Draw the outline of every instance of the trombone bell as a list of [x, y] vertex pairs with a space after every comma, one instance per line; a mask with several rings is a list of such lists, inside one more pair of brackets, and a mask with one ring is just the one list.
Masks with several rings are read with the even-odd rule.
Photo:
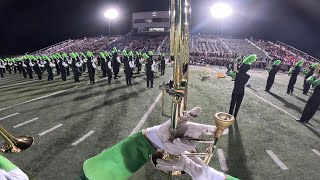
[[1, 147], [1, 149], [0, 149], [2, 152], [11, 153], [17, 153], [27, 149], [28, 148], [33, 144], [34, 140], [32, 137], [26, 136], [18, 136], [20, 137], [15, 137], [12, 141], [12, 143], [10, 143], [10, 142]]

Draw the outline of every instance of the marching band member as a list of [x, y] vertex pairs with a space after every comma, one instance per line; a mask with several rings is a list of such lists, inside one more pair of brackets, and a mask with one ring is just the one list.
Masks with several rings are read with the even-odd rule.
[[150, 56], [149, 56], [145, 53], [144, 52], [143, 56], [146, 60], [146, 65], [145, 63], [146, 69], [147, 83], [147, 87], [149, 87], [149, 81], [152, 89], [153, 87], [153, 82], [155, 67], [154, 69], [154, 64]]
[[307, 83], [311, 85], [315, 86], [314, 91], [312, 95], [309, 99], [304, 109], [301, 117], [298, 121], [302, 123], [308, 123], [310, 120], [315, 114], [319, 108], [320, 106], [320, 79], [319, 77], [316, 81], [316, 75], [313, 75], [307, 79]]
[[131, 68], [129, 64], [129, 56], [126, 51], [127, 50], [123, 50], [123, 60], [124, 68], [126, 79], [127, 86], [128, 85], [132, 85], [131, 81], [132, 75]]
[[121, 62], [120, 61], [118, 58], [118, 54], [117, 49], [116, 47], [113, 48], [112, 60], [112, 64], [114, 75], [114, 77], [116, 80], [118, 75]]
[[62, 81], [66, 81], [66, 78], [67, 74], [66, 67], [68, 67], [68, 65], [65, 61], [61, 60], [60, 59], [59, 65], [61, 76]]
[[234, 89], [233, 89], [231, 101], [229, 110], [229, 114], [233, 115], [236, 118], [242, 102], [244, 96], [245, 86], [248, 81], [250, 78], [250, 77], [247, 73], [247, 72], [250, 68], [251, 64], [256, 61], [257, 57], [254, 53], [243, 60], [243, 64], [240, 66], [239, 71], [238, 73], [234, 73], [233, 71], [229, 71], [228, 74], [230, 76], [235, 79]]
[[131, 74], [132, 79], [133, 77], [133, 72], [135, 67], [134, 60], [133, 62], [134, 55], [132, 51], [130, 51], [129, 54], [129, 63]]
[[78, 68], [79, 76], [82, 76], [82, 64], [81, 60], [77, 57], [76, 58], [77, 60], [76, 65]]
[[287, 94], [291, 94], [291, 96], [294, 90], [294, 86], [297, 80], [297, 76], [298, 76], [301, 70], [301, 68], [304, 62], [305, 61], [301, 60], [296, 64], [294, 70], [292, 67], [289, 71], [289, 75], [291, 75], [291, 76], [288, 86], [287, 90]]
[[27, 65], [28, 61], [24, 60], [22, 63], [22, 73], [24, 78], [27, 78], [27, 73], [26, 68], [27, 70]]
[[275, 79], [275, 75], [277, 74], [280, 69], [281, 60], [276, 60], [273, 64], [273, 65], [270, 71], [269, 70], [269, 75], [268, 77], [265, 91], [269, 92], [273, 84]]
[[42, 80], [42, 73], [38, 63], [38, 60], [36, 60], [34, 64], [34, 67], [33, 68], [35, 72], [38, 76], [38, 80]]
[[166, 64], [164, 56], [165, 56], [164, 51], [161, 55], [160, 65], [161, 75], [161, 76], [165, 74], [165, 68]]
[[98, 61], [99, 63], [100, 61], [101, 69], [103, 73], [102, 72], [104, 79], [107, 75], [107, 69], [106, 65], [107, 66], [106, 62], [106, 58], [104, 52], [100, 52], [98, 58], [97, 57]]
[[79, 73], [79, 69], [81, 66], [82, 65], [77, 63], [79, 62], [76, 62], [76, 58], [77, 59], [75, 55], [71, 54], [70, 56], [72, 60], [71, 66], [74, 77], [75, 82], [80, 82], [79, 77], [80, 76]]
[[89, 75], [90, 83], [90, 84], [94, 84], [95, 82], [95, 72], [96, 66], [93, 60], [94, 57], [92, 52], [88, 51], [87, 54], [87, 66]]
[[112, 76], [112, 66], [111, 57], [109, 53], [107, 52], [105, 52], [106, 60], [106, 64], [105, 68], [106, 66], [106, 71], [108, 79], [108, 84], [111, 84]]
[[0, 77], [3, 78], [4, 77], [3, 74], [3, 69], [5, 69], [5, 66], [2, 60], [0, 58]]
[[[170, 120], [160, 125], [145, 129], [134, 134], [123, 140], [117, 144], [95, 156], [85, 161], [83, 165], [83, 174], [79, 179], [86, 180], [103, 180], [107, 179], [122, 180], [127, 179], [138, 170], [149, 160], [151, 155], [155, 154], [159, 150], [163, 150], [174, 155], [178, 155], [186, 151], [195, 149], [198, 144], [193, 141], [185, 138], [197, 138], [202, 134], [206, 132], [215, 132], [216, 128], [215, 126], [201, 124], [190, 122], [193, 118], [200, 116], [201, 108], [197, 107], [185, 113], [184, 113], [178, 125], [178, 129], [177, 133], [182, 135], [172, 140], [170, 139], [171, 131], [170, 132], [171, 124]], [[198, 161], [187, 158], [182, 155], [181, 162], [164, 161], [158, 158], [156, 168], [165, 171], [184, 170], [196, 180], [226, 180], [237, 179], [219, 172]]]
[[306, 95], [307, 95], [308, 92], [311, 86], [311, 84], [307, 83], [307, 79], [313, 75], [315, 70], [316, 69], [318, 65], [317, 63], [313, 63], [310, 67], [310, 68], [306, 75], [304, 79], [303, 94]]
[[53, 69], [55, 66], [55, 64], [51, 61], [50, 60], [48, 56], [44, 56], [44, 58], [45, 58], [47, 63], [46, 64], [46, 69], [48, 73], [48, 81], [52, 81], [53, 79]]
[[137, 74], [140, 74], [141, 69], [142, 65], [140, 61], [141, 61], [141, 53], [137, 51], [136, 54], [135, 63], [137, 70]]
[[34, 62], [33, 64], [30, 57], [29, 60], [27, 62], [27, 68], [26, 69], [30, 79], [33, 79], [33, 73], [32, 69], [34, 65]]
[[9, 74], [11, 74], [13, 62], [12, 64], [11, 60], [8, 60], [7, 65], [7, 69], [9, 72]]

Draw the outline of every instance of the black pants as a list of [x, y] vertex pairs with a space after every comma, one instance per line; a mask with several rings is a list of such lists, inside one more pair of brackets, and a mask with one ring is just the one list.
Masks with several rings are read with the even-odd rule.
[[52, 81], [53, 79], [53, 74], [52, 70], [48, 70], [48, 81]]
[[107, 73], [105, 69], [103, 69], [105, 68], [101, 69], [103, 73], [103, 77], [107, 77]]
[[0, 70], [0, 77], [3, 78], [4, 76], [3, 75], [3, 71], [1, 67]]
[[22, 73], [23, 73], [23, 77], [26, 78], [27, 78], [27, 74], [25, 70], [23, 70]]
[[163, 67], [161, 70], [161, 75], [164, 75], [165, 73], [165, 69]]
[[11, 74], [11, 67], [8, 68], [9, 74]]
[[66, 72], [67, 74], [65, 75], [69, 76], [70, 74], [70, 68], [68, 67], [66, 68]]
[[303, 94], [307, 94], [311, 86], [311, 84], [308, 84], [306, 81], [306, 79], [304, 83]]
[[81, 73], [82, 72], [86, 72], [86, 65], [84, 64], [83, 64]]
[[274, 82], [275, 78], [275, 76], [272, 76], [270, 74], [267, 80], [266, 91], [270, 91], [271, 88]]
[[62, 81], [66, 81], [66, 71], [61, 71], [61, 77]]
[[14, 66], [14, 71], [15, 75], [17, 72], [17, 68], [18, 67]]
[[33, 75], [32, 71], [29, 71], [27, 72], [30, 79], [33, 79]]
[[301, 122], [307, 122], [314, 116], [318, 109], [320, 105], [320, 99], [319, 97], [311, 96], [308, 101], [303, 111], [302, 116], [300, 119]]
[[294, 90], [294, 86], [297, 80], [297, 77], [293, 78], [295, 77], [291, 77], [291, 78], [289, 82], [287, 90], [287, 94], [291, 93], [292, 94]]
[[80, 82], [79, 78], [80, 76], [79, 77], [79, 72], [77, 71], [73, 71], [74, 77], [75, 82]]
[[42, 72], [40, 71], [41, 72], [37, 72], [38, 78], [40, 80], [42, 80]]
[[153, 75], [154, 77], [153, 73], [148, 73], [147, 76], [147, 87], [149, 87], [149, 81], [151, 85], [152, 88], [153, 86]]
[[110, 69], [107, 69], [106, 71], [108, 78], [108, 84], [111, 84], [112, 77], [112, 73]]
[[126, 80], [127, 85], [132, 85], [131, 81], [132, 77], [132, 72], [130, 70], [126, 70], [125, 72]]
[[234, 93], [233, 91], [232, 96], [232, 97], [230, 105], [229, 114], [233, 115], [236, 118], [242, 102], [244, 96], [244, 92], [240, 93]]
[[56, 66], [57, 68], [56, 67], [56, 72], [59, 77], [60, 74], [60, 68], [59, 70], [58, 66]]
[[95, 83], [95, 77], [94, 79], [95, 75], [94, 77], [95, 73], [94, 69], [93, 71], [89, 69], [88, 71], [89, 75], [90, 83]]
[[119, 67], [115, 67], [114, 69], [113, 67], [114, 77], [117, 78], [119, 71]]

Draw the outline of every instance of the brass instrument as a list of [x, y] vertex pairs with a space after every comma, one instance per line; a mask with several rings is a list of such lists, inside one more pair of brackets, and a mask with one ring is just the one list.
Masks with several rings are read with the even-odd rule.
[[[171, 115], [169, 116], [171, 119], [171, 138], [174, 139], [181, 116], [186, 109], [187, 105], [188, 80], [189, 52], [189, 30], [191, 11], [191, 7], [188, 0], [170, 0], [170, 18], [171, 22], [170, 37], [170, 57], [172, 62], [174, 62], [173, 69], [173, 79], [161, 87], [162, 91], [162, 96], [164, 96], [164, 92], [168, 93], [172, 100], [171, 107]], [[204, 162], [208, 164], [215, 151], [217, 148], [218, 141], [221, 136], [223, 131], [234, 123], [234, 116], [221, 112], [214, 115], [214, 119], [217, 130], [214, 135], [209, 140], [203, 139], [190, 139], [200, 143], [208, 144], [208, 147], [205, 153], [189, 153], [183, 155], [191, 156], [202, 157]], [[179, 156], [173, 156], [165, 152], [161, 155], [156, 155], [165, 159], [179, 158]], [[168, 172], [168, 179], [172, 179], [172, 175], [178, 175], [182, 172]], [[162, 114], [164, 114], [164, 97], [162, 99]], [[153, 157], [154, 159], [159, 157]]]
[[[2, 136], [5, 141], [5, 145], [1, 146], [0, 151], [7, 153], [18, 153], [23, 151], [30, 147], [33, 144], [34, 140], [32, 137], [28, 136], [20, 136], [16, 137], [11, 134], [5, 129], [0, 125], [0, 132], [1, 138]], [[24, 169], [20, 168], [28, 176], [30, 180], [35, 180], [36, 178]]]
[[28, 148], [33, 144], [34, 140], [32, 137], [27, 136], [23, 136], [15, 137], [12, 135], [6, 130], [1, 126], [0, 127], [0, 134], [4, 139], [6, 143], [5, 145], [0, 148], [0, 149], [2, 152], [13, 153], [18, 153]]

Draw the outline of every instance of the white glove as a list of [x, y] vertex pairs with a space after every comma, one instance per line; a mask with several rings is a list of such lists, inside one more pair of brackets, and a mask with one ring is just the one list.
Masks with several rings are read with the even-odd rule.
[[169, 161], [161, 159], [157, 159], [157, 163], [156, 168], [163, 171], [167, 172], [168, 171], [184, 171], [189, 174], [192, 178], [194, 180], [224, 180], [226, 179], [226, 175], [224, 173], [217, 171], [214, 169], [208, 166], [205, 163], [204, 164], [200, 158], [193, 158], [191, 159], [184, 155], [182, 155], [179, 159], [169, 160]]
[[171, 121], [169, 120], [162, 124], [154, 127], [148, 128], [145, 133], [146, 137], [152, 142], [153, 146], [159, 150], [164, 150], [170, 154], [177, 155], [182, 153], [188, 150], [192, 150], [196, 148], [197, 142], [190, 140], [185, 139], [188, 138], [197, 138], [205, 132], [214, 132], [217, 128], [214, 126], [201, 124], [189, 122], [189, 121], [198, 116], [201, 112], [201, 108], [197, 107], [187, 112], [182, 115], [180, 123], [178, 124], [178, 128], [176, 133], [178, 138], [173, 139], [175, 140], [170, 140], [170, 136], [171, 132], [170, 130], [171, 126]]

